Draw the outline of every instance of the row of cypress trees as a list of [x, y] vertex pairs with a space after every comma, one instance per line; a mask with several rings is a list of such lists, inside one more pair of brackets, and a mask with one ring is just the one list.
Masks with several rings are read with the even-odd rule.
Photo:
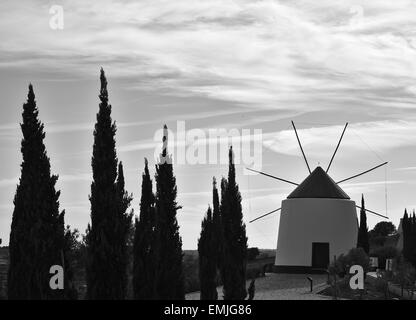
[[209, 207], [205, 217], [202, 221], [200, 237], [198, 241], [199, 263], [199, 273], [201, 292], [201, 300], [215, 300], [219, 297], [216, 288], [218, 284], [218, 274], [220, 274], [223, 287], [223, 296], [225, 300], [244, 300], [247, 294], [246, 284], [247, 242], [246, 229], [243, 219], [241, 200], [241, 195], [236, 181], [235, 168], [232, 148], [230, 148], [229, 155], [229, 166], [228, 179], [223, 178], [221, 182], [221, 200], [220, 202], [215, 177], [213, 180], [213, 210]]
[[406, 209], [402, 221], [403, 243], [403, 254], [404, 258], [412, 264], [416, 269], [416, 217], [415, 213], [409, 215]]
[[[73, 272], [69, 258], [71, 251], [71, 232], [69, 228], [65, 229], [64, 212], [59, 210], [59, 200], [60, 192], [54, 189], [59, 176], [51, 175], [50, 164], [44, 143], [44, 125], [40, 122], [32, 85], [30, 85], [27, 101], [23, 106], [23, 121], [21, 125], [23, 136], [21, 147], [22, 156], [21, 175], [15, 197], [9, 245], [10, 262], [8, 276], [8, 299], [75, 299], [77, 294], [72, 283]], [[128, 237], [132, 228], [133, 211], [129, 209], [133, 197], [125, 190], [123, 166], [117, 157], [115, 136], [116, 126], [111, 117], [111, 106], [108, 102], [107, 80], [101, 68], [100, 80], [99, 109], [95, 126], [92, 162], [93, 180], [91, 186], [91, 222], [88, 226], [86, 237], [87, 259], [86, 274], [88, 299], [125, 299], [128, 285], [127, 267], [129, 262]], [[167, 149], [167, 129], [165, 125], [164, 147], [159, 162], [156, 166], [156, 191], [154, 195], [147, 160], [143, 174], [140, 216], [135, 222], [133, 249], [133, 288], [135, 299], [184, 299], [184, 290], [182, 268], [182, 242], [176, 217], [179, 207], [176, 201], [177, 189], [171, 161]], [[64, 268], [64, 290], [52, 290], [50, 286], [50, 267], [58, 264]]]

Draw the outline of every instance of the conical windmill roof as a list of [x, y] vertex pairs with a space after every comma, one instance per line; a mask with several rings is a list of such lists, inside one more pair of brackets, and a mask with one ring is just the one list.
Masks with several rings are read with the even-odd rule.
[[320, 198], [343, 199], [351, 199], [336, 183], [319, 165], [288, 197], [288, 199], [295, 198]]

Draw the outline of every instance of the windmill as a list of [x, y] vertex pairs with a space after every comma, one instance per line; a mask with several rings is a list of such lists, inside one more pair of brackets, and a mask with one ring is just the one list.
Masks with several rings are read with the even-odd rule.
[[[346, 124], [326, 170], [319, 166], [312, 171], [311, 170], [297, 132], [294, 122], [292, 120], [292, 125], [305, 162], [310, 175], [300, 184], [249, 168], [246, 169], [274, 179], [297, 186], [282, 203], [281, 207], [254, 219], [250, 223], [257, 221], [273, 213], [281, 211], [275, 265], [275, 272], [302, 273], [326, 269], [331, 257], [346, 253], [352, 248], [356, 247], [358, 230], [358, 221], [356, 213], [356, 208], [362, 209], [341, 189], [340, 184], [368, 173], [387, 164], [386, 162], [360, 173], [336, 182], [327, 174], [330, 168], [340, 145], [348, 125]], [[368, 213], [388, 219], [388, 217], [367, 209], [365, 209]]]

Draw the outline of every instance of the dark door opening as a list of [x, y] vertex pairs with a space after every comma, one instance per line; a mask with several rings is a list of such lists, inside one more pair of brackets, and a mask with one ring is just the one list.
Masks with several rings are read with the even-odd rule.
[[312, 243], [312, 267], [315, 268], [325, 269], [328, 267], [329, 263], [329, 243]]

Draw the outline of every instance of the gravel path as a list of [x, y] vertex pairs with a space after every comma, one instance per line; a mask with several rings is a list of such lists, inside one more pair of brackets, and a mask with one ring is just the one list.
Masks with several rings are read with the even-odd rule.
[[[325, 275], [288, 274], [281, 274], [269, 273], [263, 278], [258, 278], [255, 283], [256, 289], [255, 300], [327, 300], [332, 298], [326, 296], [318, 295], [317, 292], [321, 291], [326, 285], [327, 276]], [[199, 300], [200, 296], [199, 292], [187, 294], [186, 297], [187, 300]], [[314, 284], [314, 289], [312, 293], [310, 293], [309, 281], [305, 278], [309, 276], [313, 278]], [[217, 291], [222, 299], [222, 287], [218, 287]], [[247, 281], [247, 289], [248, 287], [251, 281]]]

